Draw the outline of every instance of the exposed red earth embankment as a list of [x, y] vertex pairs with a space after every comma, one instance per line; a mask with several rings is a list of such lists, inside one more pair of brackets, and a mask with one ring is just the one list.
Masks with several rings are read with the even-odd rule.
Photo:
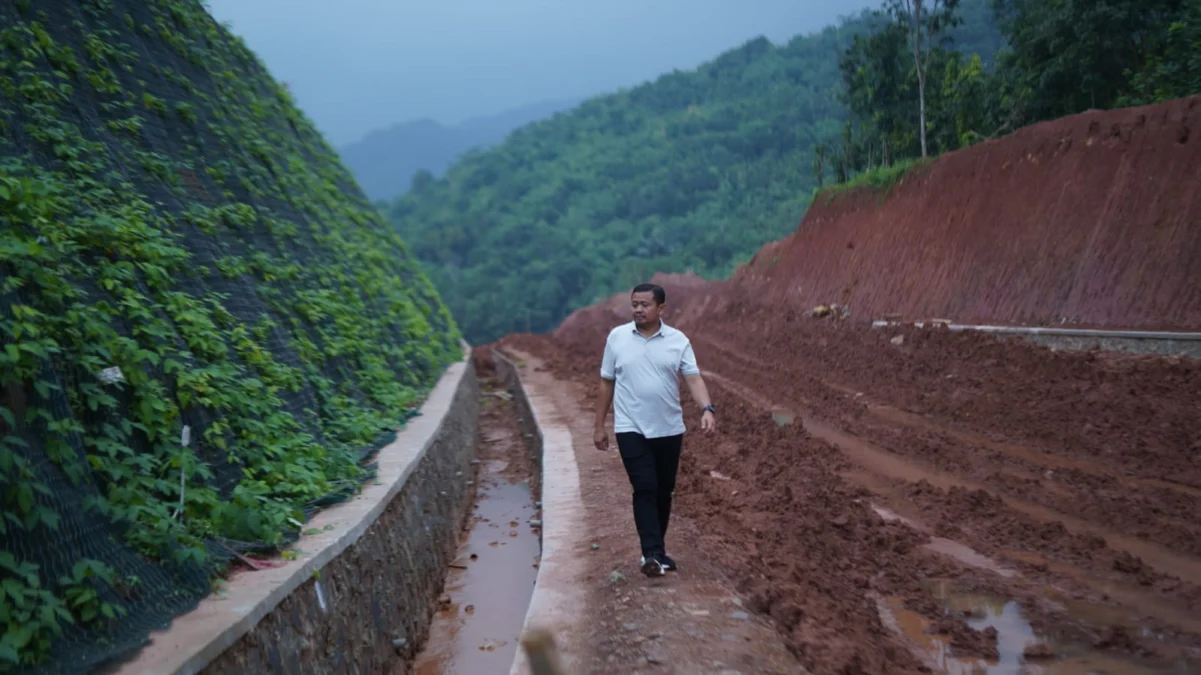
[[806, 307], [832, 302], [848, 303], [854, 316], [871, 319], [895, 312], [906, 317], [1023, 324], [1069, 323], [1144, 329], [1201, 329], [1201, 101], [1200, 95], [1159, 105], [1085, 113], [1026, 127], [1007, 137], [948, 154], [910, 172], [885, 195], [865, 189], [816, 198], [796, 233], [764, 248], [734, 276], [740, 286], [757, 289], [768, 299]]

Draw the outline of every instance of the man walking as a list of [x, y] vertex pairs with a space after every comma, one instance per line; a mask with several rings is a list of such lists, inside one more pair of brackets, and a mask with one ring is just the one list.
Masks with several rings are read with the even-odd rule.
[[601, 385], [596, 408], [594, 443], [598, 450], [607, 450], [609, 445], [604, 423], [611, 403], [614, 410], [614, 429], [619, 452], [633, 489], [633, 512], [642, 552], [641, 571], [648, 576], [661, 576], [667, 571], [677, 571], [676, 562], [667, 555], [664, 540], [668, 525], [685, 427], [680, 403], [678, 375], [683, 375], [694, 401], [702, 407], [701, 427], [707, 434], [715, 431], [715, 409], [710, 400], [689, 340], [682, 332], [665, 324], [660, 318], [665, 306], [665, 290], [657, 284], [640, 284], [630, 293], [634, 321], [617, 327], [608, 334], [601, 366]]

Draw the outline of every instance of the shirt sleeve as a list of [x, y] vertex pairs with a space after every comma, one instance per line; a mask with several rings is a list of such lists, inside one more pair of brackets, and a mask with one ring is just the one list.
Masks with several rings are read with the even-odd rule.
[[602, 361], [600, 372], [601, 378], [608, 380], [615, 380], [615, 354], [613, 349], [611, 335], [606, 341]]
[[689, 342], [685, 347], [681, 356], [680, 371], [684, 376], [696, 375], [700, 374], [700, 372], [691, 343]]

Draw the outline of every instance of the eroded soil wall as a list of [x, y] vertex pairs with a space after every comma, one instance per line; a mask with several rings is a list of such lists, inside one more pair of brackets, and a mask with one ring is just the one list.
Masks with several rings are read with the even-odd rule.
[[830, 302], [848, 303], [853, 316], [870, 319], [894, 312], [909, 317], [1024, 324], [1060, 323], [1133, 328], [1196, 329], [1201, 320], [1201, 95], [1154, 106], [1089, 112], [1024, 128], [1008, 137], [949, 154], [906, 176], [886, 194], [862, 190], [834, 197], [819, 195], [794, 235], [766, 246], [733, 280], [770, 300], [807, 308]]

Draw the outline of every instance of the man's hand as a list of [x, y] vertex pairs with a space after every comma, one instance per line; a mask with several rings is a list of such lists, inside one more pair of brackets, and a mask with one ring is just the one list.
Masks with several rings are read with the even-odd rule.
[[705, 410], [702, 416], [701, 423], [702, 430], [707, 433], [712, 433], [716, 431], [716, 423], [714, 414], [711, 411]]
[[607, 451], [609, 448], [609, 442], [607, 433], [603, 428], [599, 428], [594, 431], [594, 444], [597, 449], [603, 451]]

